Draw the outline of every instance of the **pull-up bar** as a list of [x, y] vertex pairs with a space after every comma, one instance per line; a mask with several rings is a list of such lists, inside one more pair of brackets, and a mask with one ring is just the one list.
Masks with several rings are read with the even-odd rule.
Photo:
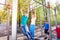
[[[35, 0], [34, 1], [44, 6], [48, 9], [47, 16], [49, 24], [49, 30], [50, 30], [49, 34], [50, 32], [49, 36], [50, 36], [49, 40], [52, 40], [52, 34], [51, 29], [51, 25], [50, 21], [51, 23], [50, 16], [50, 8], [51, 8], [49, 3], [49, 1], [47, 6]], [[53, 8], [52, 7], [52, 9], [53, 9]]]
[[8, 3], [9, 4], [4, 3], [6, 4], [0, 3], [0, 5], [6, 5], [9, 10], [11, 7], [12, 6]]
[[[48, 6], [44, 5], [41, 3], [35, 0], [33, 0], [41, 5], [46, 6], [44, 7], [48, 8]], [[49, 8], [54, 9], [52, 7]]]
[[0, 3], [0, 5], [6, 5], [7, 6], [8, 14], [8, 19], [7, 23], [8, 21], [7, 26], [7, 30], [8, 28], [7, 33], [8, 31], [7, 36], [7, 40], [9, 40], [9, 25], [10, 17], [10, 13], [11, 5], [8, 3], [7, 5], [5, 0], [5, 4]]
[[5, 4], [4, 4], [0, 3], [0, 5], [7, 5]]

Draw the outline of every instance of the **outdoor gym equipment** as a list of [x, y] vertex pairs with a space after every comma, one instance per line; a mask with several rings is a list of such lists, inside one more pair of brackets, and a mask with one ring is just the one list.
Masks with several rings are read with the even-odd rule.
[[[44, 5], [45, 4], [38, 2], [40, 1], [32, 0], [39, 4], [47, 8], [48, 8], [48, 6]], [[51, 7], [50, 7], [51, 9], [55, 9]], [[59, 6], [59, 5], [58, 4], [58, 6]]]
[[55, 15], [54, 13], [55, 18], [55, 23], [57, 28], [57, 8], [55, 6], [54, 11]]
[[[44, 15], [45, 20], [47, 20], [47, 9], [44, 5], [43, 7]], [[42, 4], [45, 5], [46, 5], [46, 4], [45, 0], [42, 0]]]
[[10, 13], [11, 5], [9, 4], [7, 5], [8, 15], [8, 25], [7, 30], [8, 28], [8, 35], [7, 33], [8, 37], [7, 35], [7, 40], [9, 40], [9, 29], [10, 23], [9, 25], [10, 17]]
[[8, 32], [7, 35], [7, 40], [9, 40], [9, 28], [10, 24], [9, 26], [10, 17], [10, 13], [11, 5], [10, 4], [6, 4], [6, 0], [5, 0], [5, 4], [0, 3], [0, 5], [5, 5], [7, 7], [8, 15], [7, 27], [8, 30], [6, 31]]
[[[42, 14], [40, 12], [40, 23], [41, 31], [41, 35], [43, 35], [42, 32], [43, 34], [42, 29], [43, 29], [42, 26]], [[47, 7], [43, 6], [44, 16], [45, 20], [47, 20], [47, 17], [46, 8]], [[46, 4], [45, 0], [42, 0], [42, 4], [45, 5], [46, 5]]]
[[48, 7], [47, 15], [49, 26], [49, 31], [50, 29], [49, 34], [49, 40], [52, 40], [52, 37], [51, 26], [50, 14], [50, 5], [48, 1], [48, 5], [47, 9]]
[[[54, 12], [55, 13], [54, 16], [55, 16], [55, 25], [57, 29], [57, 8], [56, 7], [54, 7]], [[56, 40], [57, 40], [57, 35], [56, 35]], [[56, 34], [58, 34], [56, 33]]]
[[48, 6], [44, 5], [41, 3], [35, 0], [34, 1], [42, 5], [48, 9], [47, 14], [47, 15], [49, 26], [50, 33], [49, 31], [50, 34], [49, 37], [50, 35], [50, 40], [52, 40], [52, 36], [51, 29], [51, 25], [50, 21], [51, 23], [50, 18], [50, 8], [51, 8], [49, 3], [48, 1]]
[[[17, 14], [18, 10], [17, 12], [18, 4], [18, 0], [12, 0], [12, 40], [17, 40]], [[15, 6], [14, 7], [14, 5], [15, 5]]]
[[[25, 36], [29, 39], [27, 40], [31, 40], [30, 35], [30, 33], [27, 25], [26, 23], [25, 25], [23, 21], [21, 25], [21, 30], [24, 35]], [[23, 14], [23, 10], [22, 9], [20, 10], [22, 15], [22, 21], [26, 20], [25, 21], [25, 24], [26, 22], [27, 24], [29, 13], [29, 5], [28, 8], [26, 12], [27, 13], [25, 17]], [[26, 18], [26, 19], [25, 20], [25, 18]]]

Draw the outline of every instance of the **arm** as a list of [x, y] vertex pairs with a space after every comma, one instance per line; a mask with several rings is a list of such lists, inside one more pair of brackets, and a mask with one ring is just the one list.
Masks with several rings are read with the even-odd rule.
[[56, 33], [56, 29], [55, 29], [51, 31], [54, 33]]
[[45, 24], [44, 22], [43, 28], [45, 29]]
[[29, 16], [29, 8], [28, 8], [25, 14], [27, 15], [25, 16]]
[[23, 15], [23, 11], [24, 10], [20, 9], [21, 15]]

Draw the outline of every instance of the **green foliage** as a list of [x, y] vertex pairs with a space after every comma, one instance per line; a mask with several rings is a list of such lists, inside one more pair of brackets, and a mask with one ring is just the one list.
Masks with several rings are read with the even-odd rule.
[[[7, 11], [3, 10], [5, 11], [1, 11], [0, 9], [0, 11], [1, 23], [7, 23], [8, 19], [8, 15]], [[10, 24], [12, 21], [12, 14], [10, 14]]]
[[36, 24], [40, 24], [40, 19], [42, 16], [42, 24], [44, 20], [44, 15], [43, 6], [42, 6], [36, 9], [36, 18], [37, 16]]
[[[17, 17], [17, 21], [20, 22], [21, 20], [21, 16], [22, 16], [20, 12], [20, 5], [21, 7], [24, 11], [25, 11], [26, 11], [30, 1], [32, 0], [18, 0], [18, 10]], [[44, 22], [45, 18], [44, 14], [46, 13], [43, 11], [43, 6], [40, 6], [40, 7], [36, 9], [36, 18], [37, 16], [36, 24], [40, 24], [40, 16], [42, 16], [42, 25]], [[7, 7], [5, 5], [4, 11], [0, 11], [0, 15], [2, 22], [2, 23], [7, 22], [7, 14], [8, 16], [7, 11]], [[55, 23], [53, 13], [53, 9], [50, 9], [50, 11], [51, 17], [50, 15], [51, 20], [51, 24], [54, 25], [55, 25]], [[60, 20], [60, 6], [57, 6], [58, 14], [57, 15], [57, 19], [59, 23]], [[31, 13], [29, 13], [29, 17], [28, 24], [29, 26], [31, 22]], [[10, 16], [10, 24], [12, 21], [12, 13]], [[36, 0], [38, 1], [42, 3], [42, 0]], [[11, 5], [12, 4], [12, 0], [10, 0]], [[23, 12], [23, 14], [24, 13], [26, 12]], [[37, 3], [36, 2], [36, 4], [37, 4]]]

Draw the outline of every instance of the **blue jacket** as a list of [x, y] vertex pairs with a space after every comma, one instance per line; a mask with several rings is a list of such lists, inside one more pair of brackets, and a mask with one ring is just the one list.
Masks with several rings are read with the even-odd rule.
[[48, 23], [44, 23], [44, 25], [45, 29], [49, 29], [49, 24]]
[[21, 24], [26, 25], [28, 20], [28, 17], [24, 15], [22, 17]]

